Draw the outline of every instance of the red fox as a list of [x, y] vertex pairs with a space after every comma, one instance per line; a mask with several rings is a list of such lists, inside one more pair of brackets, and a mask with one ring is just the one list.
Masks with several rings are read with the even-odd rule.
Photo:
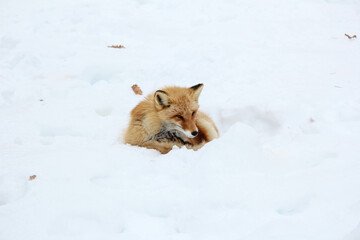
[[148, 95], [146, 99], [139, 103], [131, 112], [131, 118], [127, 129], [124, 138], [125, 143], [157, 150], [164, 154], [168, 153], [175, 145], [179, 147], [185, 146], [190, 149], [197, 150], [210, 141], [219, 136], [218, 130], [211, 118], [198, 110], [199, 106], [198, 101], [201, 92], [203, 88], [203, 84], [198, 84], [189, 88], [181, 87], [167, 87]]

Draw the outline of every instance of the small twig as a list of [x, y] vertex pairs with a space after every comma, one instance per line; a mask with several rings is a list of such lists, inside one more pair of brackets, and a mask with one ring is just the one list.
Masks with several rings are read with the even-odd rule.
[[347, 34], [345, 34], [346, 37], [348, 37], [348, 39], [358, 38], [357, 37], [356, 35], [350, 36]]
[[112, 46], [108, 46], [108, 48], [117, 48], [121, 49], [122, 48], [126, 48], [122, 45], [110, 45]]

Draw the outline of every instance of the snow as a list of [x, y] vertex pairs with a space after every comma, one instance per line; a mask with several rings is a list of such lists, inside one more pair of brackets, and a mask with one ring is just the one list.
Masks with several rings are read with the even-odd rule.
[[[0, 240], [47, 239], [154, 239], [158, 240], [241, 239], [251, 240], [266, 239], [286, 240], [321, 239], [360, 240], [360, 59], [360, 43], [358, 38], [350, 40], [344, 34], [359, 35], [360, 5], [357, 0], [267, 1], [220, 1], [108, 0], [99, 2], [77, 1], [3, 1], [0, 5]], [[191, 86], [200, 83], [205, 85], [200, 100], [201, 109], [212, 117], [220, 130], [221, 136], [198, 151], [175, 149], [164, 156], [156, 151], [126, 145], [121, 142], [121, 133], [127, 125], [130, 110], [144, 97], [135, 95], [130, 88], [136, 82], [146, 94], [167, 85]], [[112, 49], [109, 45], [124, 45], [126, 49]], [[35, 174], [36, 178], [30, 182], [28, 177]]]

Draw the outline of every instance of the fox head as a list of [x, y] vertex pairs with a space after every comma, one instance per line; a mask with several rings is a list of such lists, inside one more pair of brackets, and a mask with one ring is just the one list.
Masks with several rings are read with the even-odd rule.
[[189, 88], [179, 87], [168, 87], [161, 90], [157, 90], [154, 94], [154, 104], [158, 115], [163, 125], [164, 131], [171, 132], [177, 136], [182, 138], [186, 137], [188, 138], [192, 138], [196, 137], [198, 133], [198, 129], [196, 125], [196, 117], [199, 106], [198, 101], [201, 92], [203, 88], [203, 84], [198, 84]]

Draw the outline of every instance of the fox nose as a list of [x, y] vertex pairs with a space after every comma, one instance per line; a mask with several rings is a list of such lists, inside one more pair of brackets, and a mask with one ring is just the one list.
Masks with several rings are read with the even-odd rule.
[[194, 131], [190, 133], [194, 136], [197, 136], [198, 132], [199, 131]]

